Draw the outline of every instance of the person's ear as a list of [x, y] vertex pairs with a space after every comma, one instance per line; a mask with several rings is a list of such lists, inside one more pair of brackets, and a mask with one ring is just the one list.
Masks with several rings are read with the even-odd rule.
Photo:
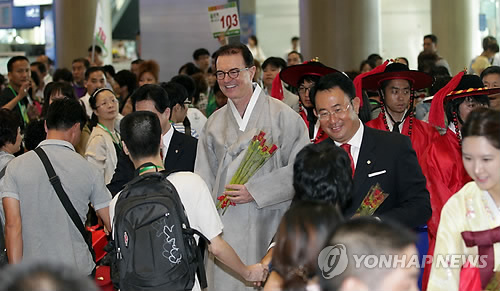
[[81, 136], [81, 124], [78, 122], [77, 121], [70, 129], [71, 139], [71, 143], [74, 145], [78, 144], [79, 141]]
[[123, 150], [126, 155], [129, 156], [130, 154], [125, 142], [123, 140], [122, 142]]
[[81, 130], [81, 126], [80, 122], [78, 122], [74, 124], [71, 129], [75, 131], [75, 132], [79, 132], [77, 131]]
[[315, 108], [313, 108], [313, 112], [316, 117], [318, 117], [318, 114]]
[[356, 98], [352, 99], [353, 109], [356, 113], [357, 114], [359, 114], [360, 104], [360, 98], [358, 97], [354, 97]]
[[256, 68], [255, 66], [251, 66], [248, 71], [249, 71], [250, 75], [250, 79], [253, 80], [254, 77], [256, 72]]
[[46, 119], [44, 122], [44, 126], [45, 132], [46, 134], [48, 132], [47, 123]]
[[163, 113], [163, 114], [166, 118], [168, 120], [172, 119], [171, 118], [172, 111], [171, 109], [167, 107]]

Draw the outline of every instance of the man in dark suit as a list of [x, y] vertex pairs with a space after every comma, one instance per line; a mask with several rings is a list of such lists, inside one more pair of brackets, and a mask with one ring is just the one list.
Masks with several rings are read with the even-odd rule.
[[333, 143], [345, 149], [350, 157], [353, 170], [354, 191], [351, 204], [343, 210], [345, 216], [350, 217], [354, 215], [366, 195], [376, 189], [380, 190], [389, 195], [373, 215], [382, 219], [389, 218], [413, 228], [425, 224], [431, 215], [431, 211], [429, 194], [426, 188], [426, 183], [409, 138], [403, 135], [373, 129], [363, 125], [357, 116], [360, 106], [360, 99], [356, 97], [354, 85], [348, 77], [341, 73], [334, 73], [322, 77], [316, 85], [314, 91], [311, 95], [311, 100], [315, 107], [315, 113], [319, 118], [322, 129], [331, 137], [323, 142]]
[[[156, 85], [145, 85], [141, 87], [131, 96], [134, 109], [134, 111], [149, 111], [154, 113], [159, 117], [162, 130], [162, 142], [161, 151], [164, 162], [165, 171], [189, 171], [193, 172], [196, 155], [197, 145], [197, 139], [178, 132], [171, 125], [169, 121], [171, 112], [171, 104], [169, 96], [163, 87]], [[122, 187], [137, 175], [133, 163], [122, 150], [119, 154], [117, 165], [114, 175], [111, 181], [107, 186], [111, 193], [114, 195], [120, 191]], [[176, 92], [182, 95], [182, 89], [175, 91], [175, 89], [179, 89], [178, 84], [164, 84], [169, 88], [174, 88], [172, 92]]]

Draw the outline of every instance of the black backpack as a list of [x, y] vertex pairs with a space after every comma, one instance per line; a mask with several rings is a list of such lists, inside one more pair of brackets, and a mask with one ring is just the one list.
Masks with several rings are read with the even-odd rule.
[[[174, 186], [166, 179], [167, 174], [158, 172], [144, 174], [135, 178], [125, 186], [118, 199], [115, 208], [115, 214], [113, 223], [115, 260], [112, 264], [117, 267], [119, 275], [119, 286], [122, 291], [135, 290], [167, 290], [172, 291], [193, 289], [195, 279], [197, 273], [201, 288], [206, 288], [206, 278], [203, 260], [200, 249], [196, 244], [194, 234], [197, 234], [200, 238], [208, 241], [202, 234], [191, 228], [179, 196]], [[116, 270], [111, 271], [116, 274]]]

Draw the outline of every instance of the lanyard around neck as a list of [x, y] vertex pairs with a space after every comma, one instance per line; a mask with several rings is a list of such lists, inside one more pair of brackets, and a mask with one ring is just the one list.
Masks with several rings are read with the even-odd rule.
[[[28, 124], [29, 122], [29, 118], [27, 113], [26, 106], [20, 102], [22, 101], [20, 99], [17, 103], [21, 113], [21, 115], [25, 124]], [[17, 97], [18, 94], [17, 93], [12, 87], [9, 83], [8, 88], [11, 90], [15, 97]]]
[[117, 145], [120, 149], [121, 150], [122, 150], [122, 146], [118, 137], [117, 135], [118, 140], [116, 139], [115, 138], [113, 134], [111, 132], [107, 127], [100, 123], [97, 124], [103, 129], [111, 136], [113, 143], [117, 144]]
[[156, 171], [157, 173], [158, 171], [158, 169], [164, 170], [164, 167], [162, 166], [158, 166], [150, 162], [149, 162], [142, 165], [138, 168], [138, 173], [139, 175], [149, 170], [155, 169]]

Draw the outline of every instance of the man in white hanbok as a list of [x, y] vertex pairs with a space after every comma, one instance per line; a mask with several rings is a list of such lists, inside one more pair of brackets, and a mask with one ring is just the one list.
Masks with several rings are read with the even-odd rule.
[[[256, 69], [253, 65], [253, 56], [244, 44], [222, 46], [217, 53], [216, 62], [216, 76], [221, 89], [228, 98], [227, 105], [216, 111], [208, 120], [199, 141], [195, 166], [195, 173], [199, 174], [208, 185], [214, 199], [225, 193], [231, 195], [230, 200], [237, 205], [230, 206], [221, 218], [224, 225], [223, 237], [236, 251], [245, 263], [256, 263], [264, 256], [282, 216], [287, 209], [294, 194], [292, 182], [293, 163], [296, 155], [309, 141], [306, 127], [300, 116], [284, 103], [266, 95], [258, 85], [251, 82]], [[261, 130], [265, 132], [267, 141], [276, 144], [279, 150], [253, 176], [245, 185], [228, 185], [241, 162], [251, 140]], [[207, 270], [209, 281], [209, 290], [225, 291], [223, 290], [252, 290], [252, 286], [246, 286], [238, 276], [218, 265], [212, 268], [213, 261], [210, 261]]]

